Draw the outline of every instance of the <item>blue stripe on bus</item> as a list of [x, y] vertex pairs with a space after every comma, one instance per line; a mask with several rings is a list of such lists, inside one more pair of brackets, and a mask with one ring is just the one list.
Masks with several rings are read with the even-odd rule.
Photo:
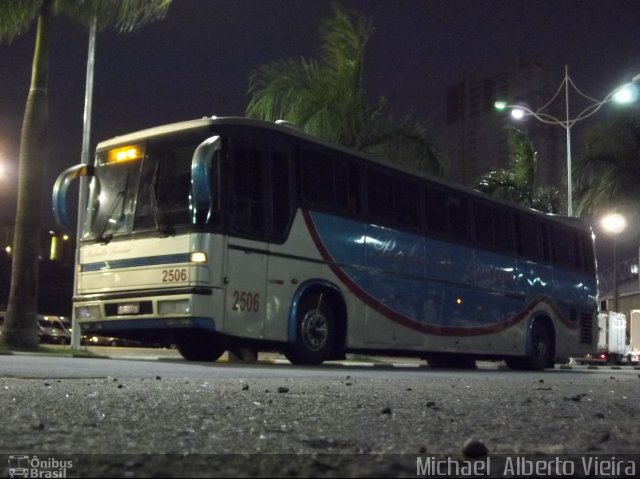
[[175, 254], [131, 258], [90, 263], [81, 264], [81, 272], [91, 272], [127, 268], [149, 266], [167, 264], [188, 263], [190, 258], [190, 253], [181, 253]]

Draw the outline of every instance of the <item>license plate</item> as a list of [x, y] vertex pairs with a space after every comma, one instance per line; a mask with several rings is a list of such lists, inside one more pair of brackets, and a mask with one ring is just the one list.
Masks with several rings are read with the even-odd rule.
[[117, 309], [118, 315], [137, 314], [139, 313], [140, 309], [140, 304], [138, 303], [127, 303], [125, 304], [119, 304]]

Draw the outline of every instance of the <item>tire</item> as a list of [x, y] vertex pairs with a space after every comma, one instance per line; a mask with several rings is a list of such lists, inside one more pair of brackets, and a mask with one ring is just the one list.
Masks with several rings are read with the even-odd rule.
[[321, 294], [304, 296], [298, 307], [295, 343], [288, 346], [284, 353], [286, 358], [293, 364], [308, 365], [316, 365], [320, 364], [329, 358], [333, 349], [336, 337], [335, 319], [331, 306], [327, 300]]
[[185, 360], [189, 361], [210, 362], [214, 362], [218, 360], [226, 350], [226, 342], [221, 335], [202, 331], [188, 332], [180, 335], [176, 342], [178, 350]]
[[518, 357], [508, 358], [504, 361], [510, 369], [521, 370], [542, 370], [553, 365], [553, 338], [549, 327], [540, 321], [535, 321], [532, 327], [530, 339], [531, 343], [531, 350], [525, 357]]

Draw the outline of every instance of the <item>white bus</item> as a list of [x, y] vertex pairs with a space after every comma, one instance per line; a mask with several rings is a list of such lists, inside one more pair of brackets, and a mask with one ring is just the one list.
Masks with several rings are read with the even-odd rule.
[[78, 292], [72, 303], [82, 333], [175, 344], [187, 360], [215, 361], [228, 349], [279, 350], [294, 364], [317, 364], [352, 353], [410, 355], [427, 359], [431, 366], [468, 365], [479, 358], [504, 359], [512, 368], [539, 369], [594, 350], [597, 337], [596, 278], [592, 233], [578, 223], [506, 204], [473, 191], [399, 169], [388, 162], [325, 142], [287, 126], [243, 118], [206, 118], [144, 130], [99, 143], [94, 165], [72, 167], [59, 176], [53, 192], [54, 213], [61, 226], [67, 222], [66, 196], [70, 180], [83, 175], [91, 177], [77, 270]]

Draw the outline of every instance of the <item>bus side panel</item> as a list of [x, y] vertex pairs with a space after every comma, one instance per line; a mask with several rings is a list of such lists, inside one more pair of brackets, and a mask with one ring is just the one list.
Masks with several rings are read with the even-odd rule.
[[586, 317], [592, 316], [597, 306], [595, 296], [589, 293], [595, 290], [594, 282], [584, 273], [556, 268], [554, 272], [554, 296], [558, 299], [557, 303], [556, 340], [557, 348], [556, 352], [559, 357], [581, 356], [593, 351], [593, 345], [580, 340], [585, 338], [583, 328], [588, 326], [588, 323], [582, 324]]
[[523, 294], [530, 298], [541, 297], [553, 298], [553, 271], [550, 266], [526, 260], [517, 260], [516, 267], [516, 280], [518, 284], [517, 291]]
[[[565, 350], [576, 349], [580, 336], [579, 318], [590, 313], [592, 304], [585, 294], [585, 283], [589, 278], [578, 272], [553, 274], [554, 267], [517, 259], [513, 255], [495, 253], [413, 235], [374, 225], [367, 225], [363, 235], [360, 223], [320, 213], [308, 213], [307, 225], [320, 256], [328, 263], [334, 276], [359, 304], [364, 306], [365, 316], [350, 317], [350, 330], [363, 332], [363, 336], [349, 336], [349, 345], [364, 342], [366, 347], [382, 349], [403, 349], [503, 355], [523, 355], [526, 351], [530, 320], [544, 315], [554, 321], [558, 344], [568, 344]], [[554, 289], [554, 283], [559, 282], [571, 285]], [[357, 323], [363, 327], [352, 327]], [[358, 246], [363, 248], [364, 256]]]
[[380, 303], [388, 307], [399, 315], [420, 320], [424, 315], [424, 304], [422, 290], [424, 283], [424, 239], [415, 235], [401, 234], [391, 229], [374, 225], [367, 225], [363, 243], [365, 253], [364, 258], [365, 271], [354, 275], [355, 282], [364, 290], [370, 307], [366, 309], [365, 342], [390, 347], [404, 346], [399, 338], [401, 328], [399, 324], [380, 314], [377, 307]]
[[[488, 347], [494, 351], [513, 352], [514, 348], [512, 336], [525, 336], [516, 332], [505, 338], [504, 329], [521, 321], [521, 328], [526, 328], [522, 311], [525, 306], [522, 296], [513, 295], [509, 285], [515, 270], [515, 260], [485, 253], [477, 257], [471, 248], [423, 238], [372, 225], [367, 227], [365, 235], [353, 230], [355, 222], [314, 212], [311, 217], [320, 242], [318, 248], [326, 250], [322, 256], [334, 262], [332, 268], [347, 288], [365, 305], [364, 341], [369, 347], [384, 348], [404, 348], [448, 351], [473, 349], [477, 353]], [[364, 264], [350, 266], [355, 259], [359, 262], [361, 257], [355, 245], [364, 245]], [[363, 321], [361, 317], [350, 317], [351, 323]], [[485, 336], [481, 342], [477, 341], [480, 335]]]
[[300, 284], [309, 278], [321, 278], [325, 268], [321, 257], [315, 246], [302, 217], [302, 213], [298, 211], [286, 242], [282, 245], [274, 244], [269, 245], [270, 254], [268, 263], [267, 284], [267, 301], [265, 315], [264, 337], [269, 340], [280, 341], [287, 341], [288, 337], [289, 315], [294, 295]]
[[522, 293], [516, 280], [516, 261], [513, 256], [506, 254], [500, 254], [479, 250], [475, 250], [472, 273], [474, 287], [472, 296], [474, 303], [468, 312], [472, 321], [482, 326], [493, 326], [489, 333], [490, 337], [481, 339], [490, 341], [485, 346], [495, 352], [508, 353], [519, 347], [524, 348], [523, 332], [526, 328], [527, 315], [522, 313], [527, 305], [526, 298]]

